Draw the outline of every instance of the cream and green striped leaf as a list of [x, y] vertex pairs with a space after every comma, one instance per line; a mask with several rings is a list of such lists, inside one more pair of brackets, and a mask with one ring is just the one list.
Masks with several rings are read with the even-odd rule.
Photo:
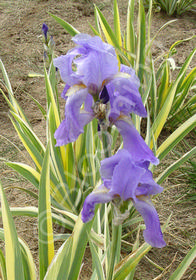
[[[11, 84], [9, 80], [9, 78], [5, 68], [1, 59], [0, 60], [0, 68], [2, 72], [4, 79], [5, 83], [5, 87], [7, 88], [9, 99], [8, 105], [9, 105], [11, 109], [17, 113], [30, 125], [30, 123], [28, 119], [25, 115], [22, 109], [18, 103], [14, 96], [14, 93], [12, 89]], [[1, 92], [3, 93], [2, 89]]]
[[119, 46], [122, 46], [121, 29], [120, 24], [120, 22], [119, 12], [117, 0], [114, 0], [114, 32], [116, 36]]
[[[61, 211], [59, 209], [57, 212], [57, 209], [53, 207], [54, 211], [52, 214], [52, 221], [57, 224], [69, 230], [73, 230], [75, 223], [75, 219], [76, 221], [75, 215], [73, 218], [73, 214], [66, 211]], [[38, 208], [33, 206], [28, 206], [24, 207], [11, 207], [10, 209], [12, 216], [19, 216], [38, 217]], [[2, 216], [2, 211], [0, 208], [0, 216]], [[56, 214], [60, 212], [61, 214], [62, 215]]]
[[40, 173], [37, 171], [32, 167], [24, 163], [16, 162], [6, 162], [6, 165], [10, 167], [21, 175], [35, 186], [37, 190], [39, 187]]
[[97, 279], [101, 280], [105, 280], [104, 272], [102, 263], [101, 262], [100, 256], [98, 254], [94, 244], [90, 241], [89, 244], [90, 242], [90, 247], [92, 256], [93, 264], [94, 266], [96, 271]]
[[79, 274], [83, 257], [86, 247], [92, 225], [92, 221], [84, 225], [82, 221], [80, 215], [77, 220], [72, 234], [63, 244], [57, 252], [43, 280], [59, 279], [70, 280], [74, 280], [78, 279]]
[[134, 28], [134, 0], [129, 0], [128, 4], [127, 15], [126, 40], [127, 55], [129, 60], [130, 60], [131, 66], [134, 67], [134, 59], [133, 55], [135, 55], [135, 46], [136, 38]]
[[53, 236], [52, 217], [51, 212], [50, 189], [50, 154], [49, 145], [48, 143], [44, 158], [41, 173], [39, 188], [39, 192], [38, 213], [38, 226], [39, 248], [39, 264], [40, 280], [44, 279], [47, 270], [54, 256], [54, 243]]
[[161, 173], [156, 180], [157, 183], [160, 184], [174, 171], [178, 169], [179, 169], [180, 166], [196, 154], [196, 147], [193, 147], [192, 149], [185, 154], [179, 159], [172, 164]]
[[6, 264], [4, 255], [1, 249], [0, 250], [0, 275], [2, 278], [2, 280], [7, 280], [7, 279]]
[[76, 34], [80, 33], [79, 31], [70, 24], [58, 17], [50, 13], [49, 12], [50, 16], [52, 16], [56, 21], [56, 22], [60, 24], [71, 36], [75, 36]]
[[196, 113], [178, 128], [162, 143], [157, 150], [156, 154], [159, 159], [161, 160], [177, 145], [191, 130], [195, 128], [196, 124]]
[[[25, 280], [36, 280], [37, 278], [37, 274], [36, 267], [34, 262], [33, 257], [29, 248], [25, 241], [20, 238], [18, 238], [18, 241], [20, 246], [22, 257], [23, 266], [24, 270], [24, 274]], [[0, 227], [0, 240], [5, 241], [5, 233], [4, 229], [1, 229]], [[6, 262], [5, 264], [4, 270], [6, 273]], [[5, 279], [7, 279], [7, 273]]]
[[196, 257], [196, 245], [194, 245], [194, 246], [188, 253], [175, 271], [170, 277], [169, 280], [180, 280], [183, 276], [186, 271], [189, 267]]
[[5, 255], [6, 255], [5, 259], [6, 263], [7, 279], [10, 280], [25, 280], [25, 271], [24, 271], [22, 255], [18, 237], [13, 219], [11, 214], [5, 194], [2, 186], [0, 181], [0, 192], [1, 202], [2, 216], [4, 229], [5, 249]]

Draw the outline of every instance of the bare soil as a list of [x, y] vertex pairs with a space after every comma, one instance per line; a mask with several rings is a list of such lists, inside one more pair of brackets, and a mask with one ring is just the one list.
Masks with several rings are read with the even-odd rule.
[[[45, 107], [45, 87], [43, 78], [31, 78], [27, 75], [32, 72], [43, 74], [43, 47], [41, 30], [43, 22], [47, 23], [50, 32], [56, 44], [56, 55], [65, 54], [72, 45], [70, 36], [52, 19], [48, 12], [56, 15], [66, 20], [81, 32], [92, 34], [89, 23], [94, 26], [93, 6], [91, 1], [57, 0], [42, 1], [38, 0], [0, 0], [0, 56], [7, 70], [14, 92], [38, 135], [45, 144], [45, 127], [43, 118], [32, 101], [26, 93], [30, 94]], [[165, 234], [165, 239], [167, 243], [167, 247], [160, 249], [153, 248], [147, 257], [162, 267], [166, 269], [162, 275], [158, 277], [161, 271], [149, 262], [148, 258], [143, 258], [138, 267], [135, 276], [134, 280], [168, 279], [171, 274], [194, 244], [196, 236], [195, 216], [196, 212], [195, 204], [191, 202], [177, 203], [182, 201], [187, 189], [186, 179], [177, 172], [164, 183], [165, 191], [154, 200], [162, 224], [172, 214], [170, 225]], [[2, 95], [0, 95], [0, 175], [2, 183], [5, 188], [10, 206], [36, 206], [37, 201], [23, 192], [12, 187], [21, 187], [33, 190], [31, 185], [11, 170], [6, 167], [3, 160], [20, 161], [26, 162], [29, 158], [15, 132], [9, 118], [8, 107]], [[160, 33], [153, 44], [153, 56], [156, 57], [166, 52], [175, 41], [191, 37], [196, 34], [196, 18], [194, 13], [186, 13]], [[28, 243], [38, 266], [38, 249], [37, 222], [35, 218], [15, 217], [15, 221], [18, 233]], [[196, 44], [196, 39], [181, 44], [176, 48], [177, 52], [174, 57], [177, 66], [181, 66]], [[152, 38], [162, 25], [172, 19], [161, 13], [154, 13], [152, 21]], [[79, 279], [90, 279], [91, 271], [90, 265], [91, 261], [89, 249], [84, 258], [84, 265]], [[99, 5], [108, 21], [112, 24], [112, 6], [110, 1], [105, 2], [96, 0], [95, 3]], [[127, 0], [119, 1], [121, 24], [123, 28], [126, 24]], [[182, 279], [196, 279], [196, 263], [194, 261]], [[157, 172], [164, 169], [176, 156], [173, 151]], [[193, 59], [191, 67], [196, 64], [196, 58]], [[62, 82], [59, 87], [59, 92], [64, 87]], [[188, 147], [183, 147], [185, 152]], [[189, 143], [193, 143], [191, 137]], [[133, 237], [130, 242], [134, 241]], [[2, 77], [0, 72], [0, 80]]]

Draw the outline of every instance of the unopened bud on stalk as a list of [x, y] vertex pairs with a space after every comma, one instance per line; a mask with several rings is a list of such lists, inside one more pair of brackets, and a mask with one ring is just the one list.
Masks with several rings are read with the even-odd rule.
[[47, 41], [47, 37], [48, 27], [44, 22], [42, 26], [42, 30], [45, 40], [46, 43]]

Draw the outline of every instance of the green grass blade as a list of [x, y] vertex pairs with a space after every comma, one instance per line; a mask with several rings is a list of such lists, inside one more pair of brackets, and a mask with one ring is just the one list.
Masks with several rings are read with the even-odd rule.
[[[9, 103], [8, 101], [8, 105], [11, 107], [13, 107], [15, 112], [20, 114], [21, 117], [30, 125], [30, 124], [22, 109], [15, 98], [14, 95], [8, 75], [4, 66], [1, 59], [0, 60], [0, 68], [2, 71], [5, 82], [8, 92], [10, 104]], [[7, 102], [7, 99], [6, 100]], [[11, 103], [11, 106], [10, 105]]]
[[40, 183], [39, 187], [39, 191], [38, 222], [39, 244], [39, 262], [40, 280], [42, 280], [44, 277], [46, 273], [47, 269], [51, 262], [54, 256], [54, 243], [53, 239], [52, 218], [51, 214], [50, 191], [50, 166], [49, 161], [50, 157], [49, 150], [49, 144], [48, 144], [44, 158], [41, 173]]
[[85, 224], [82, 221], [80, 216], [79, 216], [74, 228], [72, 235], [73, 237], [73, 243], [71, 252], [70, 265], [68, 277], [67, 279], [72, 280], [74, 280], [78, 278], [79, 273], [83, 257], [87, 243], [89, 237], [89, 233], [91, 229], [93, 221], [90, 222]]
[[42, 114], [42, 115], [46, 120], [46, 115], [47, 115], [46, 111], [43, 106], [39, 103], [39, 101], [35, 99], [32, 95], [26, 92], [27, 95], [31, 98], [38, 108]]
[[[22, 239], [18, 238], [18, 241], [20, 246], [22, 258], [22, 260], [24, 271], [24, 279], [27, 280], [35, 280], [37, 279], [36, 274], [36, 268], [33, 259], [33, 257], [28, 246], [26, 244]], [[5, 230], [4, 230], [0, 228], [0, 240], [5, 240]], [[10, 279], [8, 278], [7, 278], [7, 274], [5, 279]], [[19, 279], [18, 277], [17, 279]]]
[[119, 49], [120, 49], [120, 47], [117, 39], [115, 35], [107, 21], [101, 12], [98, 7], [95, 6], [95, 8], [99, 21], [100, 25], [105, 36], [108, 43]]
[[[60, 124], [60, 116], [59, 112], [58, 107], [55, 100], [55, 95], [52, 88], [49, 77], [45, 68], [45, 76], [46, 92], [47, 96], [48, 110], [49, 112], [49, 108], [52, 107], [53, 115], [54, 113], [54, 118], [53, 120], [55, 128], [54, 129], [56, 130]], [[65, 152], [65, 148], [66, 147], [62, 146], [58, 149], [60, 149], [62, 162], [65, 169], [66, 171], [66, 161]], [[49, 139], [49, 134], [48, 137]]]
[[101, 36], [97, 30], [89, 23], [89, 25], [91, 29], [95, 36], [97, 36], [101, 37]]
[[11, 112], [11, 113], [16, 121], [20, 126], [21, 127], [23, 132], [28, 138], [35, 147], [38, 150], [39, 154], [43, 156], [45, 152], [45, 148], [41, 141], [40, 140], [28, 124], [29, 123], [25, 123], [25, 121], [18, 115], [13, 112]]
[[13, 219], [11, 214], [5, 194], [2, 186], [0, 182], [1, 207], [2, 209], [2, 215], [4, 230], [5, 241], [6, 261], [7, 278], [9, 279], [16, 280], [25, 280], [23, 264], [21, 251], [19, 243], [18, 237]]
[[105, 263], [106, 275], [108, 275], [109, 266], [110, 256], [110, 232], [108, 218], [108, 208], [107, 204], [105, 204], [105, 208], [104, 223], [104, 250], [106, 253], [106, 259]]
[[36, 273], [36, 269], [35, 264], [33, 258], [33, 257], [29, 248], [25, 242], [21, 239], [18, 241], [20, 242], [20, 246], [23, 260], [23, 264], [24, 268], [25, 279], [34, 280], [38, 279], [37, 278]]
[[180, 280], [187, 269], [188, 269], [190, 265], [196, 257], [196, 244], [188, 253], [186, 256], [175, 271], [170, 277], [169, 280]]
[[[61, 192], [60, 193], [63, 198], [62, 202], [62, 206], [63, 206], [68, 209], [72, 209], [74, 212], [74, 205], [71, 199], [70, 194], [70, 188], [75, 182], [75, 178], [74, 173], [73, 171], [73, 176], [69, 178], [66, 168], [66, 175], [65, 172], [64, 167], [61, 155], [61, 148], [59, 147], [55, 147], [56, 140], [54, 138], [54, 133], [56, 129], [56, 126], [53, 120], [54, 120], [54, 111], [52, 105], [49, 110], [48, 117], [49, 121], [48, 126], [48, 134], [50, 141], [50, 156], [51, 162], [53, 166], [54, 172], [57, 178], [58, 182], [58, 191], [57, 193]], [[68, 163], [65, 164], [70, 165], [72, 166], [73, 169], [73, 163], [71, 162], [71, 158], [67, 158]], [[55, 192], [55, 189], [57, 189], [57, 185], [54, 185], [53, 191]], [[69, 151], [68, 146], [67, 144], [66, 148], [66, 152]], [[70, 186], [69, 184], [71, 181], [72, 185]], [[66, 181], [68, 177], [69, 181]], [[57, 195], [58, 198], [58, 193]]]
[[177, 94], [180, 93], [179, 97], [177, 97], [175, 101], [173, 106], [172, 107], [172, 112], [174, 112], [178, 110], [183, 103], [187, 96], [191, 87], [194, 83], [196, 79], [196, 66], [187, 76], [183, 81], [183, 82], [179, 89], [177, 87]]
[[90, 243], [90, 247], [92, 256], [93, 263], [96, 270], [96, 273], [99, 280], [105, 280], [104, 272], [103, 270], [103, 266], [102, 266], [100, 258], [97, 252], [93, 243], [92, 242], [88, 242]]
[[32, 142], [29, 139], [23, 131], [22, 129], [17, 122], [13, 122], [15, 121], [11, 118], [10, 118], [13, 125], [16, 131], [17, 132], [19, 137], [27, 151], [33, 160], [36, 165], [39, 171], [41, 169], [41, 165], [42, 165], [43, 158]]
[[7, 280], [6, 265], [5, 258], [1, 249], [0, 250], [0, 275], [2, 278], [2, 280]]
[[196, 95], [193, 95], [191, 99], [190, 97], [189, 100], [182, 106], [181, 107], [176, 113], [171, 116], [168, 120], [169, 125], [172, 127], [178, 126], [179, 124], [184, 122], [189, 118], [195, 114], [196, 114]]
[[[133, 252], [139, 248], [139, 242], [140, 244], [139, 239], [140, 228], [139, 226], [137, 233], [136, 239], [133, 245], [132, 252], [133, 250]], [[133, 268], [129, 275], [127, 276], [126, 280], [133, 280], [134, 278], [136, 268], [137, 267]]]
[[24, 164], [25, 163], [13, 162], [6, 162], [6, 165], [10, 167], [16, 171], [20, 174], [30, 182], [38, 189], [39, 185], [40, 175], [40, 173], [38, 172], [33, 168], [28, 165]]
[[[145, 243], [144, 244], [140, 246], [137, 250], [131, 253], [120, 261], [120, 263], [118, 263], [114, 269], [114, 275], [113, 280], [124, 280], [129, 274], [137, 265], [140, 261], [149, 251], [152, 247], [149, 244]], [[170, 220], [171, 216], [170, 215], [166, 222], [161, 228], [163, 232], [164, 232]]]
[[128, 53], [128, 59], [129, 59], [132, 66], [133, 68], [134, 64], [134, 59], [132, 55], [134, 55], [136, 54], [135, 47], [135, 40], [134, 23], [134, 0], [129, 0], [127, 14], [127, 23], [126, 40], [126, 45]]
[[150, 148], [151, 147], [152, 149], [153, 145], [153, 137], [155, 142], [156, 142], [164, 126], [171, 109], [173, 101], [177, 86], [176, 82], [173, 86], [171, 86], [165, 102], [162, 107], [162, 108], [159, 112], [152, 126], [152, 136]]
[[86, 246], [88, 239], [89, 234], [92, 226], [92, 222], [86, 223], [88, 224], [83, 224], [80, 215], [77, 220], [73, 231], [71, 237], [67, 239], [58, 251], [53, 260], [45, 276], [44, 280], [59, 279], [70, 280], [74, 280], [78, 279], [79, 271], [80, 273], [81, 264]]
[[152, 47], [152, 45], [154, 41], [161, 31], [165, 29], [168, 25], [172, 24], [178, 20], [176, 19], [172, 20], [171, 20], [167, 22], [156, 32], [154, 36], [151, 40], [149, 44], [147, 50], [147, 54], [149, 52]]
[[183, 155], [180, 159], [176, 161], [160, 174], [156, 180], [157, 183], [160, 184], [174, 171], [176, 170], [184, 163], [196, 153], [196, 147], [195, 147], [190, 150], [190, 151]]
[[7, 72], [1, 59], [0, 60], [0, 68], [3, 74], [3, 75], [5, 82], [6, 87], [7, 87], [10, 100], [10, 101], [14, 107], [13, 97], [14, 95], [11, 85], [11, 84], [9, 80], [9, 78]]
[[143, 257], [144, 256], [149, 252], [152, 247], [149, 244], [145, 243], [142, 246], [133, 253], [124, 258], [117, 266], [115, 269], [114, 276], [113, 280], [124, 280], [129, 274], [136, 266]]
[[170, 135], [161, 145], [158, 149], [156, 155], [161, 161], [177, 144], [196, 126], [196, 114], [190, 118], [183, 124]]
[[136, 73], [138, 76], [141, 83], [143, 80], [143, 73], [145, 65], [146, 41], [146, 29], [145, 16], [145, 12], [142, 0], [140, 0], [139, 3], [138, 23], [137, 30], [137, 46], [136, 65]]
[[[31, 206], [29, 207], [11, 207], [10, 210], [12, 214], [12, 216], [21, 216], [34, 217], [38, 217], [38, 208], [36, 207]], [[63, 213], [62, 215], [56, 214], [57, 213], [52, 213], [52, 218], [53, 222], [60, 225], [65, 228], [69, 230], [73, 230], [75, 223], [72, 218], [71, 218]], [[0, 208], [0, 216], [2, 216], [2, 211]]]
[[119, 12], [117, 0], [114, 0], [114, 32], [116, 36], [119, 46], [122, 46], [121, 29], [120, 24], [120, 22]]
[[44, 280], [59, 279], [61, 279], [68, 280], [67, 276], [68, 274], [70, 262], [69, 263], [70, 257], [72, 244], [73, 240], [72, 235], [71, 237], [67, 239], [59, 249], [56, 254], [47, 271], [46, 276], [45, 274]]
[[77, 29], [72, 26], [72, 25], [58, 17], [50, 13], [49, 14], [52, 18], [56, 20], [56, 22], [60, 24], [71, 36], [74, 36], [78, 34], [79, 33], [80, 33]]
[[[196, 48], [195, 48], [188, 57], [182, 67], [174, 83], [170, 87], [169, 92], [167, 95], [167, 97], [161, 109], [152, 126], [152, 138], [153, 136], [156, 142], [159, 135], [160, 135], [161, 131], [164, 126], [172, 107], [173, 102], [176, 92], [177, 88], [182, 82], [186, 71], [196, 51]], [[153, 138], [151, 141], [151, 149], [153, 145]]]
[[96, 160], [94, 154], [95, 156], [95, 147], [93, 131], [93, 127], [92, 122], [87, 126], [86, 141], [86, 151], [87, 155], [88, 169], [88, 173], [91, 181], [91, 185], [94, 186], [95, 186], [96, 182], [96, 171], [97, 173], [95, 161]]
[[15, 189], [25, 192], [32, 197], [38, 200], [38, 195], [34, 192], [28, 189], [23, 188], [23, 187], [14, 186], [10, 186], [5, 188], [6, 189]]
[[161, 109], [163, 105], [164, 104], [169, 92], [170, 78], [170, 73], [169, 64], [167, 60], [166, 60], [163, 67], [161, 80], [160, 81], [160, 85], [158, 89], [157, 109], [156, 115], [157, 114], [158, 114]]

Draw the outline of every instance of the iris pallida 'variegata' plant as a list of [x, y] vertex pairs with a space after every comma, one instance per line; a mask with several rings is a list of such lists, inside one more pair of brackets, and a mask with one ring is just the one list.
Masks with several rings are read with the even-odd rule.
[[[66, 99], [65, 112], [65, 118], [55, 132], [55, 137], [59, 146], [75, 141], [83, 131], [85, 125], [95, 118], [98, 120], [98, 128], [101, 132], [103, 145], [105, 148], [105, 158], [101, 162], [100, 172], [103, 183], [87, 196], [84, 203], [82, 213], [82, 221], [86, 223], [94, 218], [95, 204], [112, 202], [114, 206], [114, 223], [117, 225], [123, 221], [126, 217], [125, 205], [130, 199], [145, 221], [146, 227], [144, 234], [145, 241], [152, 246], [161, 248], [166, 245], [161, 232], [159, 219], [156, 211], [149, 197], [161, 192], [163, 188], [154, 182], [152, 174], [148, 168], [150, 163], [157, 165], [159, 162], [138, 132], [134, 126], [131, 119], [131, 114], [134, 113], [142, 117], [146, 117], [147, 113], [142, 101], [139, 91], [140, 83], [133, 69], [125, 65], [119, 65], [115, 50], [111, 45], [102, 42], [101, 38], [97, 36], [93, 37], [85, 34], [78, 34], [72, 39], [77, 46], [67, 53], [67, 54], [54, 59], [54, 66], [59, 69], [61, 77], [66, 84], [62, 96]], [[116, 154], [112, 155], [110, 148], [110, 132], [113, 125], [116, 126], [123, 139], [123, 149], [118, 150]]]

